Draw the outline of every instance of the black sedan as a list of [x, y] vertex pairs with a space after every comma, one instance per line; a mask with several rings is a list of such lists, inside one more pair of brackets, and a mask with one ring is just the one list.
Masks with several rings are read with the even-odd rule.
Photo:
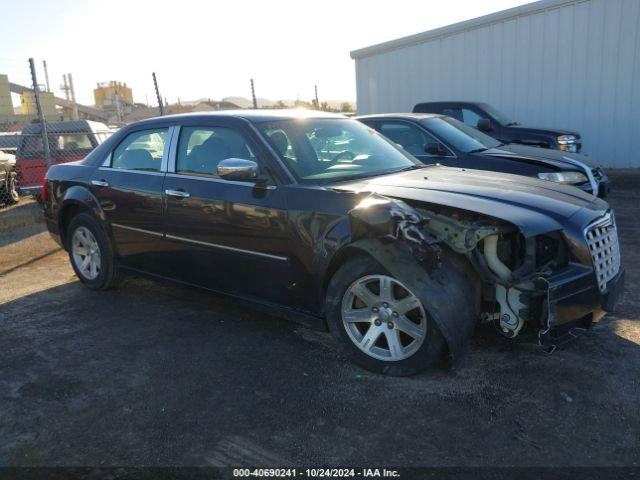
[[614, 216], [607, 203], [577, 189], [526, 177], [425, 165], [364, 124], [341, 116], [301, 111], [242, 111], [160, 117], [124, 127], [80, 162], [53, 166], [48, 172], [42, 193], [48, 230], [67, 251], [78, 278], [92, 290], [114, 287], [124, 272], [136, 272], [228, 294], [318, 329], [330, 329], [347, 356], [372, 371], [401, 375], [414, 373], [447, 357], [457, 361], [479, 321], [492, 322], [506, 338], [530, 335], [542, 344], [555, 345], [556, 337], [566, 325], [588, 327], [614, 306], [623, 282]]
[[400, 114], [373, 115], [356, 117], [361, 121], [382, 133], [425, 163], [438, 163], [449, 166], [509, 173], [530, 176], [574, 186], [605, 199], [610, 187], [610, 181], [601, 168], [589, 165], [589, 159], [583, 155], [556, 150], [516, 144], [505, 144], [451, 117], [433, 114]]

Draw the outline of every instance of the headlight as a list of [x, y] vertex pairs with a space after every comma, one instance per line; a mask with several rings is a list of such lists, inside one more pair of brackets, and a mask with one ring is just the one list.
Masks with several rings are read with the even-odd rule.
[[572, 144], [576, 142], [576, 137], [573, 135], [561, 135], [557, 137], [557, 141], [559, 145], [563, 145]]
[[579, 184], [584, 183], [588, 181], [587, 177], [583, 173], [577, 172], [545, 172], [537, 174], [540, 179], [547, 180], [563, 184]]

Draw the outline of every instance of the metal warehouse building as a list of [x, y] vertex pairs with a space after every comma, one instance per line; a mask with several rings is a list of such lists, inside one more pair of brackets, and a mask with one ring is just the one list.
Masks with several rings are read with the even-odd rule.
[[454, 100], [486, 101], [524, 124], [576, 129], [583, 135], [583, 151], [601, 165], [617, 168], [640, 166], [640, 0], [544, 0], [441, 28], [353, 51], [350, 56], [355, 59], [358, 113], [407, 112], [419, 101]]

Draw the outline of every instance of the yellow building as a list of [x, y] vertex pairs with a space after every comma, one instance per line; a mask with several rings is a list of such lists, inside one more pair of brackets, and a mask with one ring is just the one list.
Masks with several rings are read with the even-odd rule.
[[133, 103], [132, 90], [124, 83], [113, 81], [108, 81], [110, 82], [99, 83], [94, 91], [94, 97], [96, 108], [115, 108], [115, 95], [117, 95], [121, 101], [127, 102], [131, 105]]
[[0, 117], [13, 116], [14, 112], [11, 95], [9, 83], [8, 76], [0, 73]]
[[[25, 91], [20, 95], [21, 101], [20, 110], [20, 114], [36, 117], [38, 114], [36, 105], [35, 94], [31, 91]], [[41, 107], [45, 118], [58, 117], [53, 92], [40, 92], [39, 94]]]

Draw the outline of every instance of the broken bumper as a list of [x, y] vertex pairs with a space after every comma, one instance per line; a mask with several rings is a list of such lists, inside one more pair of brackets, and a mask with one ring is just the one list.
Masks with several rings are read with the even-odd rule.
[[605, 293], [599, 290], [592, 268], [576, 264], [572, 264], [561, 272], [548, 279], [549, 283], [549, 324], [551, 328], [579, 320], [584, 320], [590, 323], [600, 321], [606, 313], [613, 310], [624, 288], [625, 271], [622, 267], [617, 275], [608, 282]]

